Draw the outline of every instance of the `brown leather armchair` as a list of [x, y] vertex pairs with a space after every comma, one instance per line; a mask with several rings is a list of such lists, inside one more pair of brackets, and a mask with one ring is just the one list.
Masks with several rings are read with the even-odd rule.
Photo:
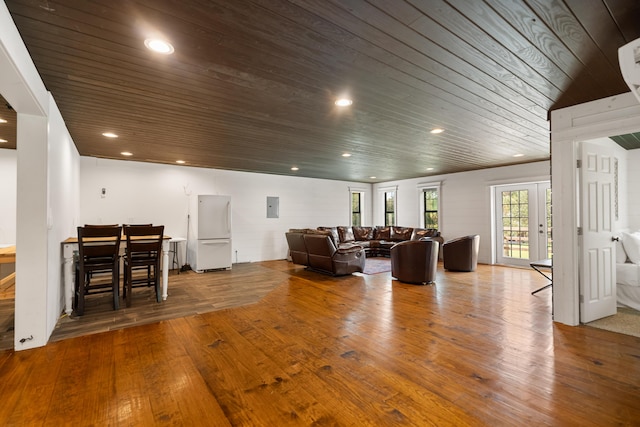
[[418, 284], [430, 284], [435, 282], [438, 259], [439, 246], [439, 242], [428, 238], [418, 240], [406, 241], [395, 244], [390, 250], [392, 276], [402, 282]]
[[364, 249], [360, 246], [354, 245], [349, 247], [337, 249], [331, 237], [327, 235], [311, 234], [304, 234], [303, 237], [307, 251], [309, 264], [308, 268], [333, 275], [347, 275], [356, 272], [363, 272], [365, 264], [365, 256]]
[[446, 241], [443, 245], [443, 253], [444, 269], [452, 271], [461, 271], [468, 272], [475, 271], [477, 266], [477, 262], [479, 247], [479, 235], [469, 235]]

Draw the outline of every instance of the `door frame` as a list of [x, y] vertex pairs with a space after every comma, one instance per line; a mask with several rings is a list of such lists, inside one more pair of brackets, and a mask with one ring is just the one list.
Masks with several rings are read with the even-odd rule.
[[577, 174], [578, 146], [581, 141], [636, 132], [640, 132], [640, 104], [632, 92], [561, 109], [551, 111], [551, 125], [552, 213], [554, 221], [553, 258], [554, 290], [553, 295], [554, 321], [572, 326], [580, 324], [579, 299], [579, 258], [582, 249], [578, 237], [578, 181]]
[[[528, 267], [532, 261], [548, 258], [546, 252], [548, 231], [547, 227], [546, 206], [546, 190], [550, 188], [550, 180], [534, 181], [515, 184], [509, 184], [497, 185], [493, 187], [493, 195], [494, 223], [492, 227], [495, 253], [494, 252], [495, 261], [499, 264], [523, 267]], [[529, 191], [529, 225], [528, 229], [530, 245], [529, 246], [530, 253], [528, 259], [524, 259], [504, 257], [501, 254], [503, 246], [502, 241], [502, 228], [501, 213], [502, 207], [501, 198], [498, 193], [504, 190], [508, 190], [508, 186], [515, 190], [525, 190]], [[544, 230], [544, 244], [540, 234], [540, 225]], [[510, 259], [512, 262], [504, 262], [504, 259]], [[544, 218], [543, 223], [539, 224], [542, 218]], [[532, 255], [532, 250], [536, 253]]]

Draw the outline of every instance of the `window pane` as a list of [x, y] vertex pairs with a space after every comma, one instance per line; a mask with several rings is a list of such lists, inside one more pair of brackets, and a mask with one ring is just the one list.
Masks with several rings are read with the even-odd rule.
[[438, 229], [438, 206], [439, 202], [438, 197], [438, 191], [435, 187], [431, 189], [425, 189], [423, 192], [423, 200], [424, 210], [423, 214], [424, 218], [424, 224], [425, 228], [429, 228]]
[[394, 219], [395, 215], [395, 192], [385, 192], [385, 226], [395, 225]]
[[528, 194], [528, 190], [521, 190], [517, 191], [504, 191], [502, 194], [502, 213], [503, 235], [503, 256], [508, 257], [525, 259], [529, 259], [529, 243], [528, 220], [529, 215]]
[[437, 212], [428, 212], [430, 213], [426, 213], [425, 220], [425, 228], [439, 229], [438, 228], [438, 217]]
[[362, 194], [358, 192], [354, 192], [352, 195], [352, 218], [351, 225], [356, 226], [361, 226], [361, 200]]

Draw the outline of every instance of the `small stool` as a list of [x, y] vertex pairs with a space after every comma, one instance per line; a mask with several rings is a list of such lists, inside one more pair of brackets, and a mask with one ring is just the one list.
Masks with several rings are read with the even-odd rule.
[[177, 266], [178, 274], [180, 273], [179, 252], [179, 243], [186, 241], [186, 239], [182, 237], [174, 237], [169, 239], [170, 246], [169, 253], [173, 253], [171, 260], [171, 265], [170, 269], [174, 269], [174, 265]]

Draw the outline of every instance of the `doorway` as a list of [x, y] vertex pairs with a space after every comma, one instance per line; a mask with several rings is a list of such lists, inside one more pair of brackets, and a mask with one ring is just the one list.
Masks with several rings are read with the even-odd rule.
[[495, 210], [496, 225], [495, 223], [496, 259], [497, 263], [512, 266], [529, 266], [530, 262], [542, 259], [551, 258], [552, 251], [551, 200], [551, 190], [549, 182], [531, 183], [496, 186], [494, 190]]

